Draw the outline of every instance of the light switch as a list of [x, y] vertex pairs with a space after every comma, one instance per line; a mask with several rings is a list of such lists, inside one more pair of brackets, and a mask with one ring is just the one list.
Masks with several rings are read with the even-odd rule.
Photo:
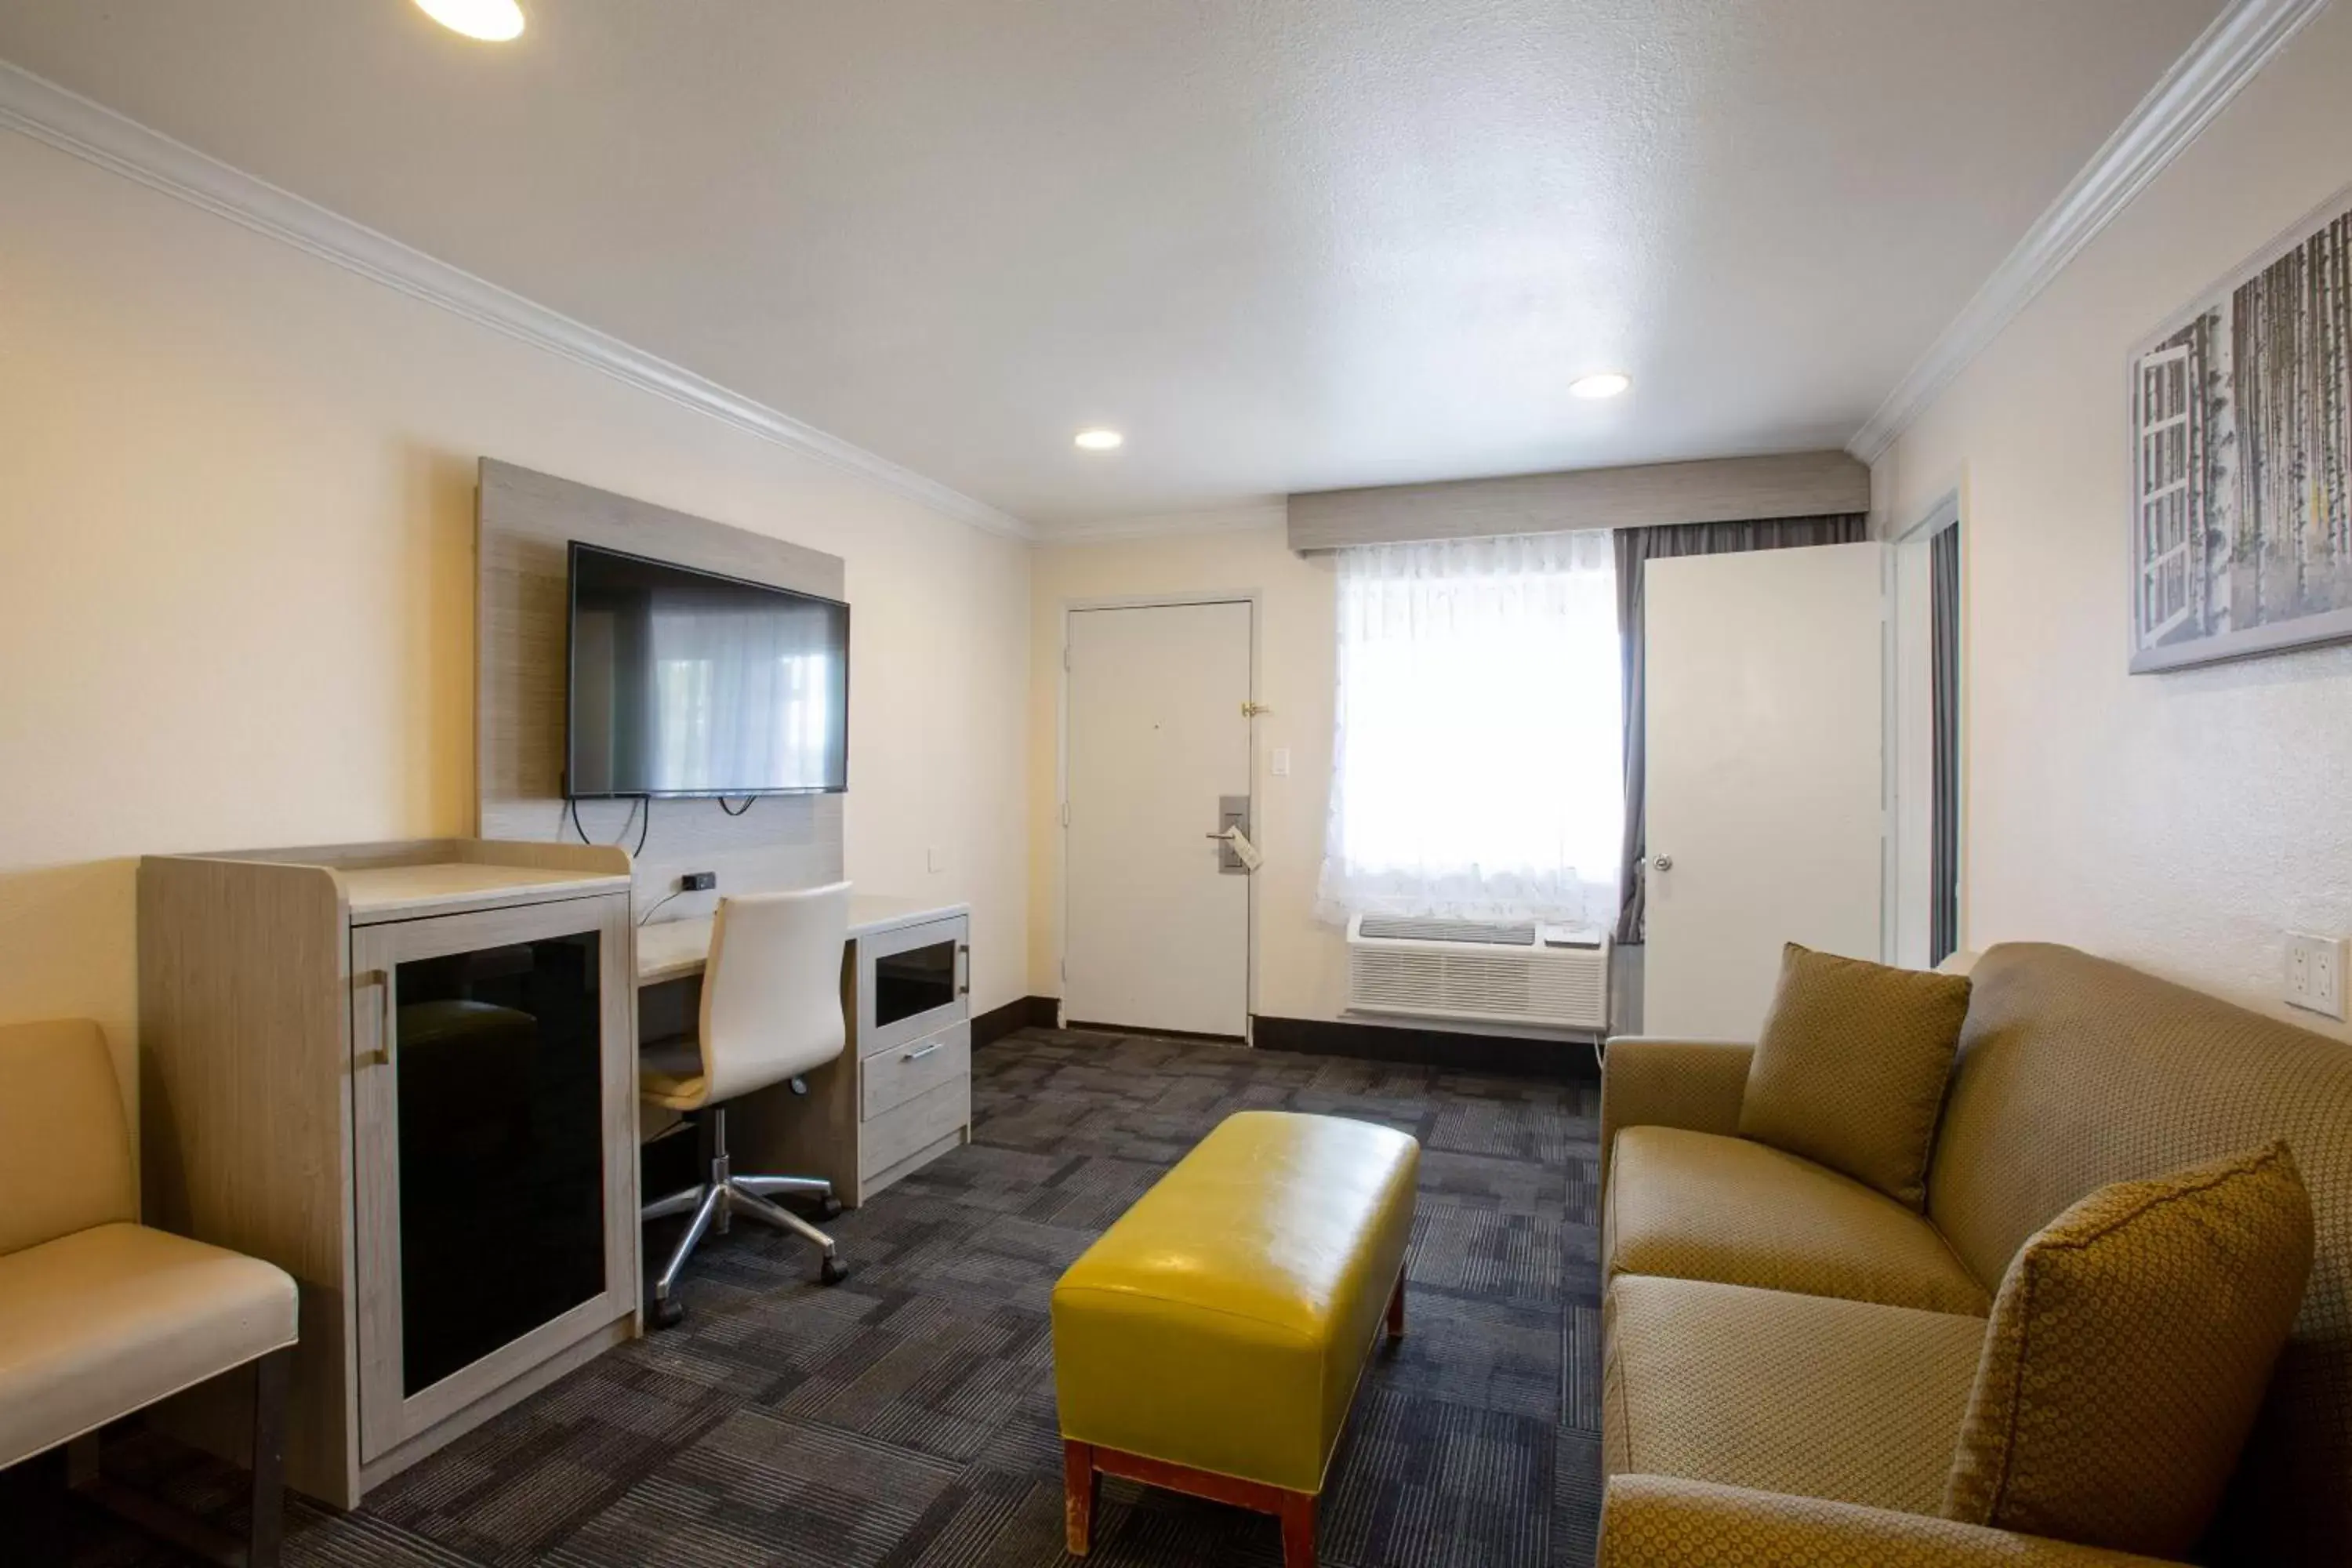
[[1276, 748], [1271, 751], [1270, 772], [1273, 776], [1289, 776], [1291, 770], [1291, 755], [1288, 748]]
[[927, 868], [929, 872], [936, 874], [941, 872], [944, 867], [944, 858], [942, 851], [937, 847], [931, 847], [927, 850]]
[[2343, 939], [2290, 931], [2287, 938], [2282, 999], [2292, 1005], [2340, 1020], [2346, 1018], [2345, 990], [2346, 945]]

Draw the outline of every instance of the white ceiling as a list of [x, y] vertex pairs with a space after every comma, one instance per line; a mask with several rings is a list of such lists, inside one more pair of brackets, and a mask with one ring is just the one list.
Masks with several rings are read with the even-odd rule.
[[[392, 236], [1046, 529], [1297, 490], [1843, 444], [2125, 115], [2216, 14], [2220, 0], [523, 0], [532, 25], [518, 44], [483, 47], [444, 33], [405, 0], [0, 0], [0, 57]], [[1567, 382], [1597, 367], [1630, 370], [1635, 390], [1614, 405], [1571, 400]], [[1124, 429], [1129, 446], [1108, 458], [1075, 452], [1071, 434], [1096, 422]]]

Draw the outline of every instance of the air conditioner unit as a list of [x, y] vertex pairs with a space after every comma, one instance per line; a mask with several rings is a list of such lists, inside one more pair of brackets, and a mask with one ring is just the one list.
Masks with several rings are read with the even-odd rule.
[[1423, 1018], [1607, 1032], [1610, 938], [1599, 929], [1547, 924], [1356, 915], [1349, 921], [1347, 1005], [1350, 1011]]

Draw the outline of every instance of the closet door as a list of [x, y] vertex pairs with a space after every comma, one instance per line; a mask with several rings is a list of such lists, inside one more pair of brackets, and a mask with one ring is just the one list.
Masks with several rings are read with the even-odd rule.
[[638, 1293], [634, 1147], [635, 1077], [627, 898], [613, 895], [358, 927], [352, 931], [354, 1156], [362, 1461], [371, 1460], [635, 1309]]
[[1754, 1040], [1770, 1001], [1785, 942], [1873, 961], [1881, 957], [1885, 781], [1885, 546], [1859, 543], [1654, 560], [1646, 573], [1646, 912], [1643, 1033]]

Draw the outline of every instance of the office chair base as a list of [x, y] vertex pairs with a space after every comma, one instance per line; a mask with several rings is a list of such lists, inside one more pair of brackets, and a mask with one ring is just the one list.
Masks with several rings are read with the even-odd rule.
[[783, 1196], [813, 1197], [824, 1205], [828, 1217], [841, 1211], [829, 1182], [819, 1178], [733, 1173], [726, 1146], [724, 1108], [709, 1112], [712, 1152], [708, 1181], [644, 1205], [640, 1219], [645, 1222], [688, 1214], [693, 1215], [656, 1277], [649, 1321], [656, 1329], [677, 1326], [685, 1314], [674, 1290], [685, 1265], [703, 1239], [714, 1228], [725, 1234], [733, 1216], [753, 1219], [806, 1240], [821, 1248], [820, 1283], [831, 1286], [848, 1277], [831, 1237], [770, 1199]]

